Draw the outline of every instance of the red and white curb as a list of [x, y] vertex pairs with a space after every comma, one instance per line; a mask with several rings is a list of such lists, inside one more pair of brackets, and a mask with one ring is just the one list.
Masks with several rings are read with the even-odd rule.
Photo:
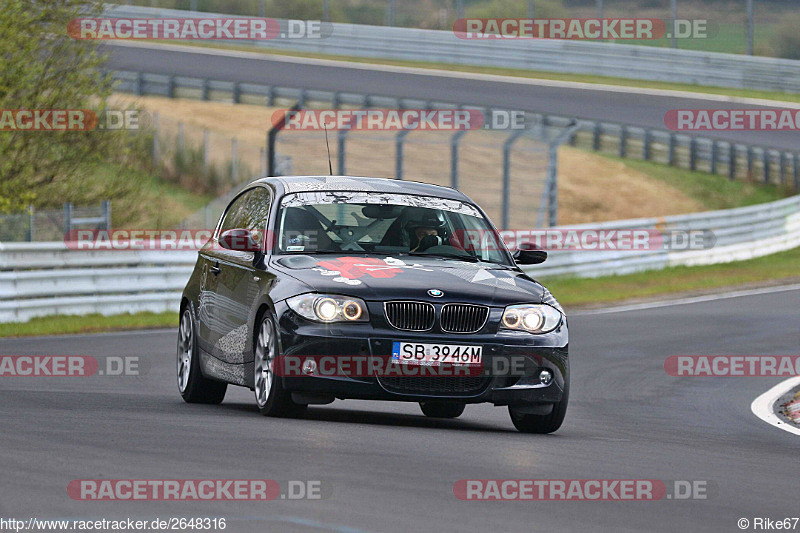
[[796, 376], [780, 383], [758, 397], [751, 403], [751, 411], [758, 417], [767, 423], [785, 431], [798, 435], [800, 435], [800, 426], [793, 424], [800, 424], [800, 393], [796, 394], [792, 400], [784, 406], [784, 413], [794, 423], [788, 423], [775, 414], [774, 405], [781, 397], [800, 385], [800, 376]]
[[794, 395], [792, 400], [783, 406], [784, 408], [784, 415], [795, 423], [800, 425], [800, 391]]

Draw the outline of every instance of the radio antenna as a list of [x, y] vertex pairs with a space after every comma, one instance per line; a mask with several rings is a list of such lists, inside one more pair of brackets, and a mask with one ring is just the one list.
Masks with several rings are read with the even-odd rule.
[[325, 132], [325, 136], [327, 152], [328, 156], [329, 168], [330, 175], [333, 176], [331, 158], [327, 132], [327, 125], [323, 120], [323, 125]]

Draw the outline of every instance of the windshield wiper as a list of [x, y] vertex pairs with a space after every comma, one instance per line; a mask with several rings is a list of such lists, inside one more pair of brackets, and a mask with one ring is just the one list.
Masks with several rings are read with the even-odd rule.
[[303, 251], [280, 251], [279, 253], [283, 255], [320, 255], [324, 254], [343, 255], [401, 255], [402, 253], [381, 252], [361, 250], [305, 250]]
[[415, 252], [409, 252], [409, 255], [416, 256], [438, 257], [442, 258], [462, 260], [469, 262], [484, 262], [483, 260], [475, 256], [470, 255], [466, 255], [446, 253], [437, 253]]

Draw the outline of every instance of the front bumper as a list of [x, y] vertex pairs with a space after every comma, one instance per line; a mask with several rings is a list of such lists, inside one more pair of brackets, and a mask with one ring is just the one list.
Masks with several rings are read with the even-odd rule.
[[[277, 309], [280, 343], [282, 356], [301, 361], [325, 356], [329, 358], [379, 358], [385, 361], [391, 356], [393, 342], [397, 341], [470, 345], [481, 345], [483, 349], [483, 373], [466, 377], [396, 377], [359, 374], [353, 375], [315, 373], [298, 377], [296, 373], [289, 377], [282, 375], [283, 385], [289, 391], [329, 395], [340, 399], [360, 399], [415, 402], [437, 400], [449, 400], [467, 403], [491, 403], [497, 405], [551, 404], [560, 401], [569, 378], [568, 343], [568, 329], [566, 324], [546, 335], [533, 335], [522, 332], [500, 332], [490, 326], [477, 334], [450, 334], [439, 331], [409, 332], [376, 326], [370, 323], [336, 324], [327, 325], [314, 323], [300, 317], [280, 303]], [[547, 369], [553, 377], [548, 385], [539, 380], [540, 371]]]

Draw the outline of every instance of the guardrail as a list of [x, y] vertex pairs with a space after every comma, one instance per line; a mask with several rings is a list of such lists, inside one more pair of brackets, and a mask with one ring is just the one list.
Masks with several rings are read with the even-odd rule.
[[[587, 74], [646, 80], [695, 84], [699, 85], [786, 92], [800, 92], [800, 61], [783, 59], [622, 44], [542, 39], [460, 39], [451, 31], [331, 23], [332, 35], [319, 39], [276, 39], [265, 41], [239, 41], [239, 43], [273, 49], [361, 57], [435, 62], [451, 64], [513, 68], [566, 73]], [[184, 18], [226, 16], [222, 14], [130, 6], [116, 6], [108, 9], [108, 16], [120, 18]]]
[[[82, 314], [93, 313], [112, 314], [142, 311], [177, 311], [181, 293], [198, 255], [193, 251], [81, 251], [68, 249], [64, 243], [49, 243], [0, 243], [0, 322], [16, 322], [51, 314]], [[696, 250], [598, 251], [554, 251], [543, 265], [525, 268], [528, 273], [537, 278], [560, 276], [592, 277], [664, 268], [728, 262], [762, 256], [800, 246], [800, 195], [771, 203], [712, 212], [564, 227], [560, 229], [651, 229], [667, 233], [676, 230], [690, 232], [700, 230], [713, 232], [716, 240], [712, 248]]]
[[[778, 185], [800, 193], [800, 153], [751, 144], [739, 143], [677, 133], [672, 131], [638, 127], [617, 123], [577, 119], [577, 130], [568, 141], [571, 145], [596, 151], [613, 153], [622, 157], [636, 158], [726, 176], [730, 179], [751, 180]], [[117, 90], [142, 95], [153, 95], [260, 104], [292, 106], [298, 104], [302, 107], [317, 104], [338, 108], [343, 107], [448, 108], [480, 109], [489, 114], [493, 109], [416, 99], [390, 97], [381, 95], [262, 85], [128, 71], [117, 71], [112, 73], [117, 83]], [[545, 139], [556, 137], [560, 131], [571, 125], [574, 118], [539, 112], [527, 111], [525, 123], [541, 125], [540, 133]], [[459, 181], [455, 173], [451, 178], [454, 185]], [[338, 168], [340, 174], [346, 173], [344, 168]], [[458, 163], [452, 167], [457, 173]], [[457, 152], [451, 152], [452, 157], [457, 157]]]
[[104, 250], [81, 251], [69, 249], [63, 242], [43, 243], [0, 243], [0, 322], [19, 322], [38, 316], [57, 314], [115, 314], [145, 311], [159, 312], [177, 309], [181, 293], [190, 275], [197, 256], [195, 251], [126, 251]]
[[791, 249], [800, 246], [800, 195], [770, 203], [725, 210], [654, 218], [617, 221], [597, 224], [587, 224], [559, 227], [563, 229], [623, 230], [628, 229], [656, 230], [668, 236], [673, 232], [684, 232], [711, 231], [714, 237], [713, 246], [707, 249], [682, 249], [583, 251], [553, 251], [543, 265], [524, 269], [531, 275], [541, 278], [556, 276], [592, 277], [627, 274], [645, 270], [658, 270], [669, 267], [682, 266], [693, 266], [745, 260]]

